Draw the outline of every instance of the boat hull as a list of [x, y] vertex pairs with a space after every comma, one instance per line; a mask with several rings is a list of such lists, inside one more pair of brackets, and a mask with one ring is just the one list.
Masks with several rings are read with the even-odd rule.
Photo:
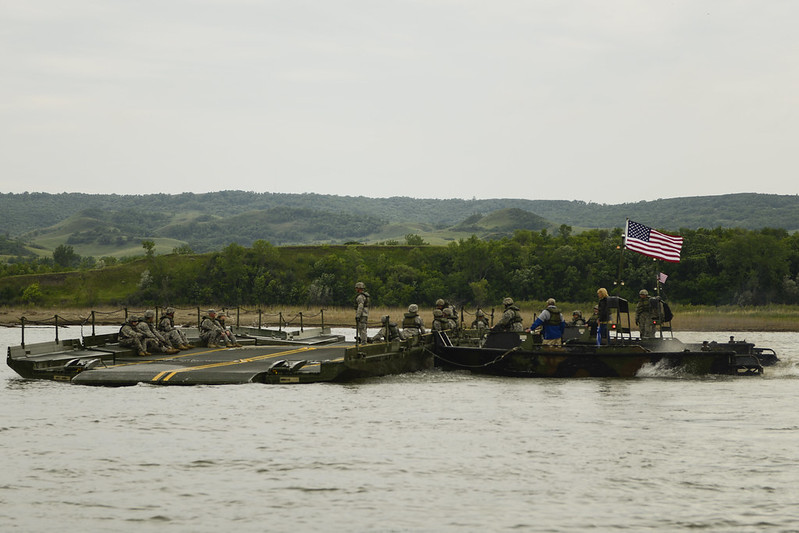
[[689, 374], [701, 375], [710, 374], [734, 375], [762, 373], [762, 366], [753, 356], [738, 354], [734, 350], [698, 351], [694, 350], [655, 352], [639, 345], [623, 345], [591, 346], [587, 345], [554, 347], [538, 345], [522, 345], [518, 334], [500, 334], [491, 336], [483, 347], [453, 345], [445, 336], [437, 335], [434, 350], [437, 366], [446, 369], [468, 370], [475, 373], [516, 377], [635, 377], [644, 369], [650, 367], [664, 370], [673, 369]]

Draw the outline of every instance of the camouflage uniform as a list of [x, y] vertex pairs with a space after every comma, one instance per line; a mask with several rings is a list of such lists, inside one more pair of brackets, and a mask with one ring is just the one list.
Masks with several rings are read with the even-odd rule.
[[489, 328], [489, 324], [484, 312], [478, 309], [476, 313], [476, 318], [471, 324], [471, 328], [480, 330]]
[[146, 343], [144, 334], [138, 331], [137, 327], [138, 323], [138, 317], [130, 317], [122, 326], [118, 335], [118, 341], [120, 346], [134, 348], [139, 356], [150, 355], [146, 348]]
[[569, 325], [574, 326], [582, 326], [586, 324], [586, 323], [582, 316], [582, 312], [578, 310], [574, 310], [572, 314], [572, 319]]
[[434, 331], [446, 331], [449, 327], [449, 322], [444, 315], [443, 311], [440, 309], [436, 309], [433, 311], [434, 319], [431, 328]]
[[146, 351], [158, 351], [162, 353], [171, 354], [175, 353], [179, 350], [172, 348], [160, 332], [158, 332], [154, 325], [154, 312], [148, 309], [143, 317], [140, 317], [137, 329], [147, 337], [147, 344], [148, 348], [152, 346], [154, 348]]
[[229, 347], [241, 347], [236, 338], [230, 329], [226, 326], [225, 322], [227, 314], [221, 312], [216, 320], [221, 330], [220, 340], [225, 343]]
[[402, 340], [404, 338], [395, 322], [390, 322], [389, 316], [387, 315], [381, 319], [382, 327], [370, 340], [370, 342], [387, 341], [398, 340], [396, 339]]
[[639, 293], [639, 301], [636, 308], [636, 316], [635, 321], [639, 328], [640, 334], [640, 338], [653, 338], [655, 335], [655, 327], [654, 320], [655, 316], [653, 312], [647, 289], [642, 289]]
[[422, 318], [418, 314], [418, 308], [417, 304], [411, 304], [404, 316], [402, 324], [403, 330], [403, 335], [406, 339], [412, 336], [424, 335], [425, 331]]
[[200, 326], [200, 339], [210, 348], [217, 348], [221, 339], [222, 331], [220, 325], [216, 319], [216, 313], [214, 309], [209, 309], [206, 316], [203, 317]]
[[445, 307], [443, 310], [443, 316], [447, 319], [448, 325], [448, 329], [454, 331], [458, 330], [458, 323], [454, 315], [453, 316], [453, 311], [451, 307]]
[[159, 322], [158, 330], [174, 348], [184, 350], [193, 347], [188, 341], [186, 333], [174, 326], [174, 308], [167, 308], [166, 313]]
[[494, 327], [495, 330], [504, 331], [523, 332], [524, 330], [523, 321], [521, 316], [520, 309], [516, 306], [511, 298], [507, 297], [502, 301], [506, 308], [501, 318]]
[[365, 343], [368, 339], [367, 328], [368, 324], [369, 302], [369, 294], [365, 290], [365, 286], [362, 282], [358, 282], [355, 286], [357, 295], [355, 300], [356, 312], [356, 342]]

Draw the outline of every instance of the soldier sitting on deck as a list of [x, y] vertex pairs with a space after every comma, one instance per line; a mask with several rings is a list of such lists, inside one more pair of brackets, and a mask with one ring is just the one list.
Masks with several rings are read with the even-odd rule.
[[147, 339], [143, 333], [139, 331], [137, 327], [139, 320], [137, 316], [131, 316], [122, 326], [118, 335], [118, 341], [120, 346], [134, 348], [139, 356], [146, 356], [151, 354], [147, 349]]
[[179, 352], [179, 350], [172, 347], [161, 333], [156, 330], [154, 323], [155, 313], [151, 310], [147, 310], [144, 316], [139, 317], [139, 322], [137, 327], [138, 331], [142, 332], [148, 340], [148, 346], [153, 346], [155, 351], [171, 355]]
[[218, 348], [222, 334], [222, 330], [221, 326], [216, 319], [216, 311], [213, 309], [209, 309], [206, 316], [204, 316], [200, 324], [200, 339], [206, 344], [208, 348]]
[[228, 347], [242, 347], [230, 329], [226, 325], [225, 321], [227, 316], [226, 312], [223, 311], [218, 314], [217, 321], [221, 329], [220, 344], [223, 343]]
[[401, 333], [395, 322], [390, 322], [390, 317], [386, 315], [381, 318], [382, 327], [374, 336], [369, 339], [369, 342], [373, 342], [384, 341], [389, 342], [393, 340], [401, 340], [404, 338]]
[[174, 317], [175, 309], [171, 307], [168, 307], [165, 314], [159, 322], [158, 330], [174, 348], [181, 350], [189, 349], [195, 347], [189, 342], [185, 333], [174, 326]]

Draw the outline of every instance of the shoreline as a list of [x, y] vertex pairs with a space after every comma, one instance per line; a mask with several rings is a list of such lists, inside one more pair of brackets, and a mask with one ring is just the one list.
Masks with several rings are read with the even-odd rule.
[[[672, 322], [672, 331], [754, 331], [799, 332], [799, 307], [759, 308], [738, 309], [730, 308], [682, 308], [673, 305], [674, 315]], [[323, 324], [332, 327], [355, 327], [354, 311], [351, 307], [311, 308], [275, 308], [263, 309], [243, 308], [229, 308], [228, 325], [249, 326], [277, 327], [282, 323], [284, 327], [317, 327]], [[94, 325], [119, 325], [124, 321], [126, 309], [121, 307], [100, 306], [93, 308], [67, 308], [11, 307], [0, 307], [0, 327], [16, 327], [21, 325], [21, 317], [31, 326], [54, 325], [57, 314], [59, 325], [91, 324], [94, 311]], [[394, 322], [400, 323], [406, 308], [386, 307], [373, 307], [370, 311], [370, 326], [379, 327], [381, 316], [389, 315]], [[199, 318], [206, 312], [207, 308], [176, 308], [175, 323], [185, 326], [196, 326]], [[528, 306], [522, 306], [522, 315], [531, 323], [536, 312]], [[421, 310], [420, 314], [428, 327], [432, 320], [432, 308]], [[128, 314], [143, 314], [144, 309], [128, 309]], [[471, 322], [472, 316], [465, 310], [464, 322]], [[501, 312], [494, 308], [495, 321]], [[637, 332], [637, 327], [632, 322], [631, 329]], [[566, 304], [566, 309], [571, 309], [572, 305]], [[634, 311], [630, 318], [634, 323]]]

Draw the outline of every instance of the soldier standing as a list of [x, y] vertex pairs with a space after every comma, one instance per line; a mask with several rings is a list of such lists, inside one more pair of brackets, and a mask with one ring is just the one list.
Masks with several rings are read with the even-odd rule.
[[647, 289], [643, 289], [639, 291], [639, 301], [636, 308], [636, 316], [635, 321], [639, 328], [641, 339], [648, 338], [653, 338], [655, 335], [655, 326], [654, 321], [655, 317], [652, 308]]
[[356, 343], [366, 343], [368, 339], [367, 331], [369, 307], [369, 295], [365, 289], [365, 285], [362, 281], [355, 284], [356, 296], [355, 302], [356, 310]]
[[554, 299], [550, 298], [547, 302], [547, 306], [538, 316], [529, 329], [531, 331], [543, 326], [542, 338], [543, 338], [542, 344], [553, 346], [560, 346], [562, 341], [562, 337], [565, 330], [565, 320], [557, 307]]
[[506, 297], [503, 301], [505, 309], [502, 316], [493, 329], [499, 331], [524, 332], [523, 322], [519, 308], [510, 297]]

